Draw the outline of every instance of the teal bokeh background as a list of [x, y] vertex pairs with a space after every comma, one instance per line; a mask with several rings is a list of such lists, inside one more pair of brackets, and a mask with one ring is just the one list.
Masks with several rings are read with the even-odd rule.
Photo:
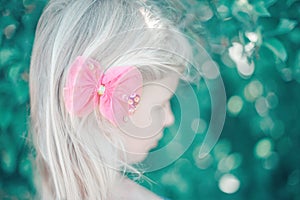
[[[300, 0], [239, 0], [235, 1], [221, 0], [175, 0], [168, 3], [163, 0], [154, 2], [163, 8], [165, 16], [173, 16], [185, 33], [203, 45], [210, 55], [218, 64], [225, 86], [227, 98], [227, 115], [223, 131], [219, 141], [211, 153], [203, 159], [198, 158], [199, 147], [208, 127], [210, 116], [210, 99], [204, 80], [200, 80], [198, 91], [199, 105], [201, 110], [200, 127], [196, 130], [197, 134], [194, 142], [181, 158], [169, 166], [159, 171], [144, 174], [157, 182], [151, 183], [140, 180], [142, 184], [161, 195], [174, 199], [257, 199], [262, 200], [271, 199], [294, 200], [300, 199], [300, 125], [299, 121], [300, 111]], [[33, 168], [31, 162], [34, 154], [27, 135], [29, 107], [28, 78], [30, 57], [36, 24], [43, 8], [47, 0], [1, 0], [0, 7], [0, 77], [0, 131], [0, 199], [32, 199], [35, 192], [32, 178]], [[160, 146], [165, 145], [173, 133], [171, 129], [166, 131], [166, 137], [160, 142]], [[172, 104], [176, 111], [176, 100], [172, 99]]]

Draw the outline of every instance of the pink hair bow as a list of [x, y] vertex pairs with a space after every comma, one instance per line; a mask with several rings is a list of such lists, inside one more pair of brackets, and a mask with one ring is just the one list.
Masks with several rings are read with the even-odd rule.
[[72, 64], [68, 73], [66, 83], [64, 90], [64, 99], [67, 111], [70, 113], [80, 117], [84, 116], [92, 112], [97, 106], [101, 114], [107, 119], [114, 124], [125, 116], [134, 112], [140, 100], [142, 84], [143, 84], [142, 76], [140, 72], [137, 68], [132, 66], [112, 67], [104, 71], [100, 69], [100, 65], [97, 61], [79, 56]]

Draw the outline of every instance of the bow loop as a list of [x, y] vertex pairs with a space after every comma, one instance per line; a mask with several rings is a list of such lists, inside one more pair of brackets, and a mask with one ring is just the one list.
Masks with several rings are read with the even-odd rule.
[[92, 59], [87, 59], [83, 57], [79, 56], [72, 64], [68, 73], [66, 83], [64, 90], [64, 99], [66, 108], [69, 113], [81, 117], [91, 113], [96, 108], [98, 108], [101, 114], [107, 119], [114, 124], [129, 113], [129, 109], [132, 109], [132, 105], [127, 104], [129, 97], [134, 94], [141, 96], [141, 90], [143, 82], [141, 73], [136, 67], [130, 66], [121, 66], [108, 68], [105, 72], [102, 71], [98, 62]]

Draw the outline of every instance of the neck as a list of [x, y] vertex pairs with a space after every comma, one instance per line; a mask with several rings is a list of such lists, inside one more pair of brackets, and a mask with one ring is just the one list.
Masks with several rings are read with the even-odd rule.
[[121, 177], [121, 174], [118, 180], [114, 186], [113, 189], [112, 199], [110, 200], [125, 199], [138, 200], [143, 199], [148, 200], [146, 199], [157, 200], [161, 200], [161, 198], [149, 190], [141, 186], [135, 182], [131, 180], [126, 177]]

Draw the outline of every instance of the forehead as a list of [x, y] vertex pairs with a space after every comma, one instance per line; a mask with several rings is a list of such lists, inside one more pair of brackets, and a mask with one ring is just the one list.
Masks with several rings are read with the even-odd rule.
[[173, 95], [174, 94], [178, 84], [179, 80], [178, 76], [176, 74], [172, 74], [168, 76], [161, 79], [145, 83], [144, 86], [143, 90], [143, 94], [144, 98], [150, 99], [154, 99], [158, 101], [162, 101], [170, 99]]

